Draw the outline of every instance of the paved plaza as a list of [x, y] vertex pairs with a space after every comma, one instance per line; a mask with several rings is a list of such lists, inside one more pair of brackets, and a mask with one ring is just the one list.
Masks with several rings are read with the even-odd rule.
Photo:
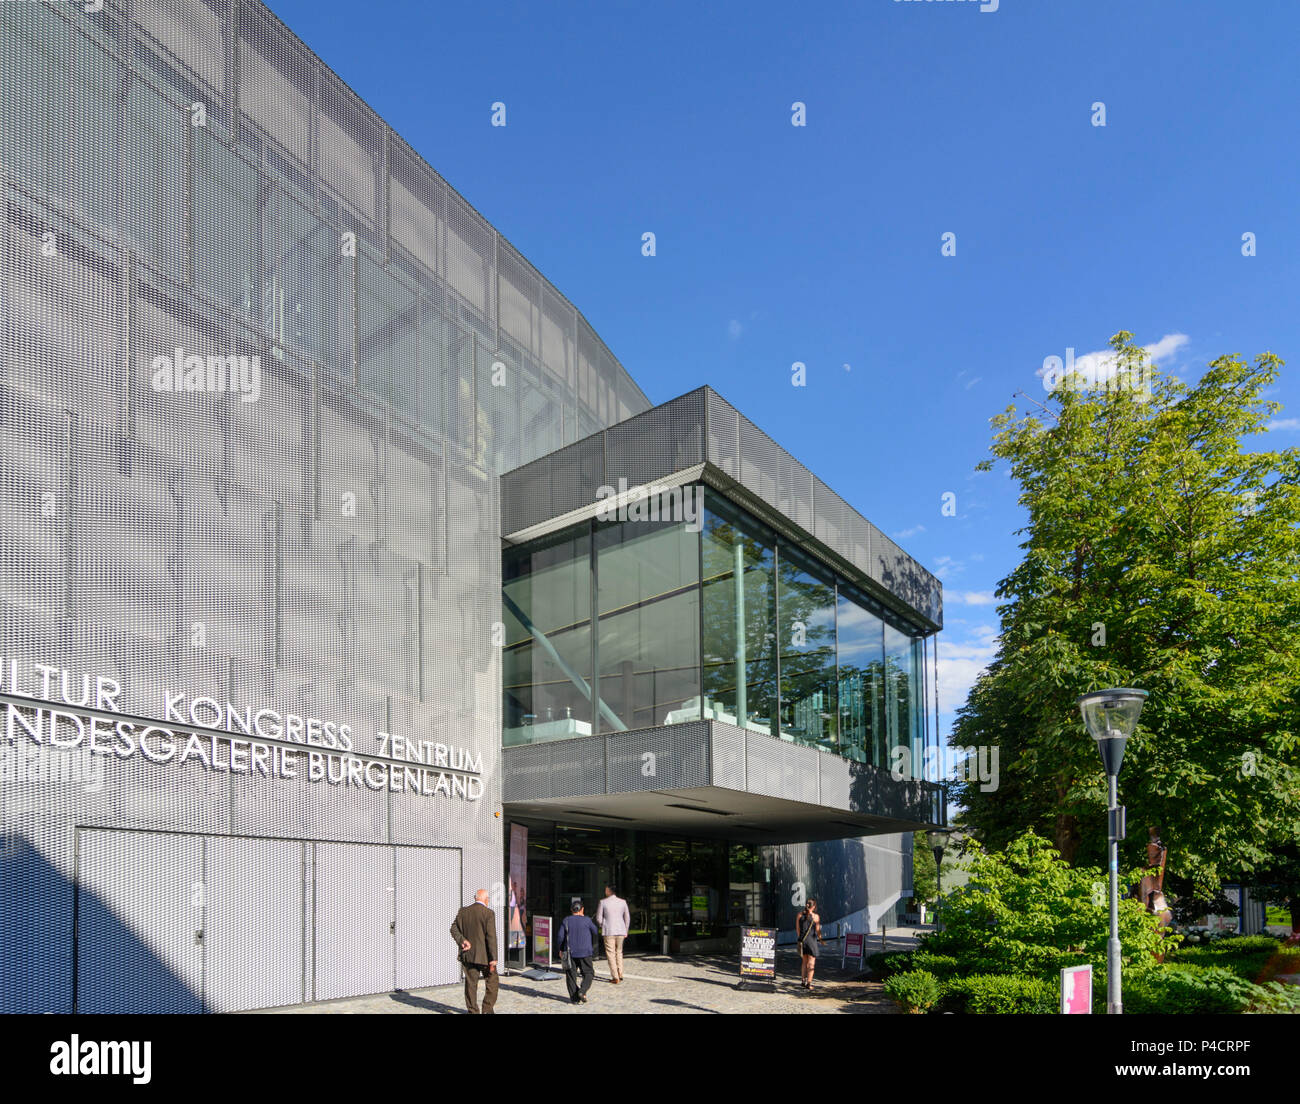
[[[897, 1014], [900, 1010], [885, 996], [880, 983], [865, 980], [855, 963], [841, 970], [839, 948], [829, 944], [818, 964], [815, 989], [807, 993], [799, 987], [799, 966], [793, 948], [778, 949], [776, 984], [765, 991], [756, 986], [738, 990], [738, 955], [636, 956], [625, 959], [625, 982], [617, 986], [610, 984], [604, 959], [596, 959], [597, 975], [584, 1006], [571, 1004], [560, 969], [555, 980], [539, 981], [515, 973], [502, 976], [496, 1014], [567, 1014], [572, 1015], [714, 1013], [747, 1014]], [[460, 984], [409, 991], [401, 991], [267, 1010], [274, 1013], [347, 1014], [466, 1014]], [[889, 934], [888, 950], [902, 950], [914, 946], [918, 929], [900, 929]], [[879, 935], [869, 940], [869, 953], [881, 950]]]

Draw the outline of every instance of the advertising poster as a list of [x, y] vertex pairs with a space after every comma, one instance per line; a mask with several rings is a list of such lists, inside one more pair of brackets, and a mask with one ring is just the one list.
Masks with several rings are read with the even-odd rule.
[[551, 952], [551, 917], [535, 916], [533, 920], [533, 960], [535, 964], [548, 968], [552, 965]]
[[844, 955], [845, 959], [857, 959], [860, 963], [865, 953], [865, 934], [856, 932], [849, 932], [845, 934]]
[[527, 921], [526, 910], [526, 885], [528, 829], [524, 826], [512, 823], [510, 833], [509, 874], [510, 881], [508, 925], [508, 948], [513, 949], [524, 947], [526, 940], [525, 934]]
[[1065, 1014], [1092, 1014], [1092, 967], [1088, 965], [1061, 969], [1061, 1000], [1060, 1013]]
[[740, 978], [748, 979], [774, 980], [776, 971], [776, 948], [777, 930], [773, 928], [742, 927], [742, 936], [740, 956]]

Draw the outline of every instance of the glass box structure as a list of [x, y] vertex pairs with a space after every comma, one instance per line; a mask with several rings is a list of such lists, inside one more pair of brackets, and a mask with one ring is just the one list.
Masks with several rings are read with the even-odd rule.
[[505, 638], [503, 669], [505, 745], [711, 718], [826, 751], [856, 762], [888, 766], [890, 747], [905, 745], [918, 763], [925, 746], [925, 634], [704, 484], [681, 486], [675, 500], [702, 501], [703, 513], [693, 521], [591, 520], [505, 551], [503, 575]]

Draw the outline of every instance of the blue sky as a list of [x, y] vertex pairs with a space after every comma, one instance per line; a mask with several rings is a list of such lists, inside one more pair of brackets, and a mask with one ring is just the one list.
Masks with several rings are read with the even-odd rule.
[[[1298, 364], [1299, 92], [1294, 54], [1300, 11], [1291, 0], [1003, 0], [990, 12], [971, 0], [869, 0], [801, 6], [770, 3], [441, 3], [428, 9], [377, 0], [363, 8], [320, 0], [270, 0], [270, 7], [574, 302], [655, 403], [709, 382], [946, 582], [946, 629], [941, 643], [942, 732], [992, 648], [997, 622], [991, 591], [1018, 560], [1016, 491], [1004, 472], [973, 474], [990, 441], [988, 421], [1021, 391], [1040, 396], [1043, 358], [1099, 351], [1119, 328], [1154, 347], [1161, 367], [1189, 378], [1219, 354], [1274, 352]], [[1291, 368], [1273, 397], [1287, 403], [1274, 442], [1297, 443]], [[807, 364], [807, 387], [791, 387], [792, 362]], [[940, 515], [945, 491], [957, 493], [957, 517]], [[506, 104], [507, 126], [490, 126], [493, 102]], [[656, 234], [657, 256], [641, 256], [642, 233]], [[941, 235], [956, 234], [956, 257], [941, 257]], [[806, 127], [790, 125], [794, 102], [806, 103]], [[1241, 255], [1245, 232], [1256, 234], [1256, 257]], [[1096, 101], [1105, 103], [1106, 127], [1091, 125]]]

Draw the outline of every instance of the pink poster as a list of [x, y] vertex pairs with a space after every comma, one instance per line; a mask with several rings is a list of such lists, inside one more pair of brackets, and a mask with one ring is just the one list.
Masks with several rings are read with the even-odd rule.
[[526, 827], [512, 823], [510, 834], [509, 880], [508, 946], [513, 949], [524, 946], [527, 922], [526, 903], [527, 840], [528, 832]]
[[1060, 1010], [1062, 1014], [1092, 1014], [1092, 965], [1085, 965], [1061, 969], [1061, 1005]]

